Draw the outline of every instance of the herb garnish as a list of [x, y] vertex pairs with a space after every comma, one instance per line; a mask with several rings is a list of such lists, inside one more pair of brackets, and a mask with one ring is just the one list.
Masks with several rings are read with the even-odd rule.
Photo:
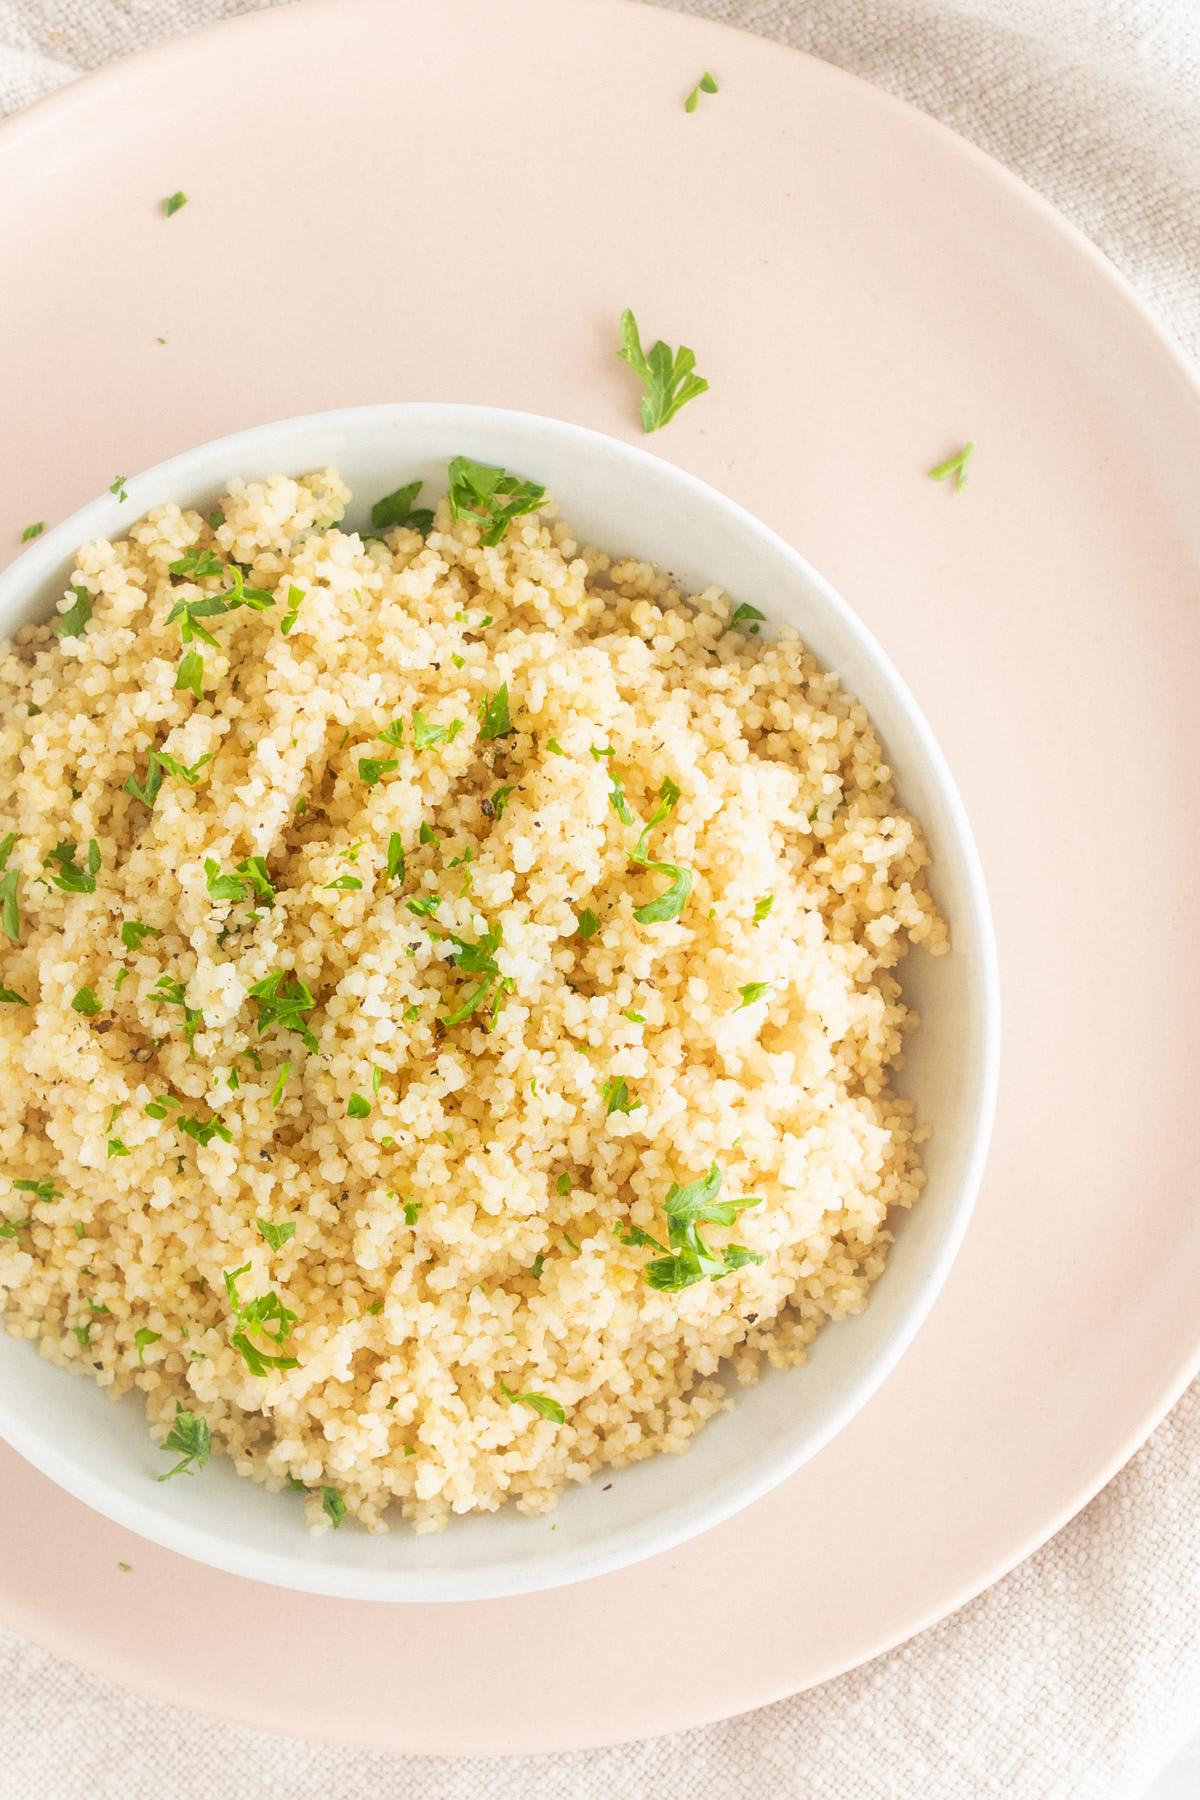
[[679, 1291], [706, 1279], [715, 1280], [750, 1262], [761, 1263], [762, 1256], [736, 1245], [714, 1254], [698, 1231], [701, 1224], [733, 1225], [740, 1210], [761, 1203], [761, 1196], [746, 1196], [736, 1200], [717, 1201], [723, 1177], [715, 1161], [705, 1176], [683, 1186], [672, 1184], [664, 1203], [668, 1224], [668, 1245], [664, 1245], [635, 1225], [616, 1229], [621, 1242], [658, 1249], [665, 1254], [648, 1262], [643, 1271], [647, 1284], [658, 1291]]
[[485, 799], [481, 804], [481, 809], [485, 816], [498, 821], [502, 816], [515, 790], [513, 785], [509, 784], [500, 786], [489, 799]]
[[109, 1160], [115, 1157], [127, 1157], [132, 1154], [121, 1138], [113, 1137], [107, 1140], [107, 1156]]
[[71, 1002], [71, 1009], [86, 1017], [94, 1017], [102, 1011], [102, 1005], [93, 991], [90, 987], [84, 986], [77, 991]]
[[183, 191], [178, 190], [162, 200], [162, 209], [166, 217], [171, 217], [187, 203], [187, 196]]
[[377, 735], [380, 740], [395, 747], [402, 747], [404, 742], [404, 718], [398, 717]]
[[565, 1423], [566, 1413], [561, 1404], [549, 1396], [537, 1392], [515, 1393], [502, 1380], [499, 1384], [502, 1393], [509, 1403], [525, 1405], [542, 1417], [557, 1423]]
[[296, 1221], [289, 1221], [276, 1225], [259, 1217], [256, 1221], [257, 1228], [270, 1249], [276, 1252], [294, 1236], [296, 1228]]
[[644, 1106], [644, 1102], [630, 1098], [627, 1082], [625, 1077], [614, 1077], [603, 1081], [602, 1094], [606, 1108], [606, 1116], [610, 1116], [614, 1113], [629, 1114]]
[[669, 815], [680, 798], [679, 787], [669, 777], [664, 779], [659, 791], [660, 804], [641, 834], [634, 848], [629, 852], [630, 860], [654, 873], [670, 877], [669, 887], [657, 897], [634, 910], [634, 919], [643, 924], [674, 921], [681, 915], [692, 890], [695, 875], [689, 868], [650, 859], [648, 852], [649, 836]]
[[578, 915], [577, 931], [580, 938], [586, 940], [594, 936], [600, 931], [601, 923], [597, 914], [589, 908], [583, 908]]
[[419, 709], [412, 714], [412, 724], [414, 748], [420, 750], [431, 748], [443, 743], [452, 743], [462, 729], [462, 720], [454, 720], [448, 725], [433, 724]]
[[17, 1004], [28, 1007], [29, 1002], [15, 990], [0, 982], [0, 1004]]
[[322, 1508], [335, 1530], [339, 1528], [347, 1512], [345, 1500], [338, 1490], [328, 1486], [321, 1486]]
[[433, 512], [429, 509], [414, 509], [413, 505], [424, 483], [418, 478], [374, 503], [371, 510], [371, 524], [378, 532], [403, 526], [418, 530], [422, 536], [427, 534], [433, 522]]
[[348, 874], [344, 874], [322, 885], [325, 890], [346, 891], [361, 891], [363, 887], [361, 879]]
[[26, 526], [21, 533], [21, 542], [28, 542], [38, 537], [44, 530], [44, 521], [37, 521]]
[[205, 858], [203, 865], [208, 893], [215, 901], [235, 901], [250, 897], [268, 907], [273, 906], [276, 890], [268, 872], [264, 857], [254, 856], [243, 860], [230, 875], [221, 874], [219, 862], [212, 858]]
[[356, 1092], [352, 1092], [347, 1103], [347, 1116], [358, 1119], [368, 1117], [371, 1112], [371, 1104], [364, 1096]]
[[377, 785], [385, 773], [389, 773], [397, 769], [399, 764], [397, 759], [358, 758], [358, 770], [360, 777], [369, 788]]
[[281, 635], [289, 636], [297, 621], [299, 608], [305, 596], [305, 590], [294, 584], [289, 584], [286, 600], [286, 609], [280, 621]]
[[407, 909], [416, 916], [427, 917], [434, 915], [437, 911], [441, 904], [441, 896], [435, 893], [411, 899], [406, 902]]
[[62, 636], [78, 636], [83, 634], [93, 612], [93, 598], [86, 588], [78, 584], [74, 584], [71, 589], [74, 598], [72, 606], [60, 614], [55, 624], [56, 631]]
[[21, 919], [19, 901], [19, 887], [22, 873], [18, 870], [6, 870], [7, 861], [16, 841], [16, 833], [9, 833], [0, 843], [0, 871], [7, 871], [0, 875], [0, 927], [11, 941], [19, 942], [21, 934]]
[[481, 724], [480, 737], [485, 740], [493, 740], [511, 734], [514, 728], [510, 721], [508, 687], [506, 682], [501, 684], [495, 695], [480, 701], [479, 714]]
[[166, 773], [192, 787], [198, 783], [200, 769], [214, 758], [212, 753], [205, 754], [189, 767], [168, 753], [152, 750], [148, 753], [147, 770], [144, 780], [139, 784], [135, 773], [130, 775], [123, 785], [123, 790], [150, 808], [154, 806]]
[[305, 983], [294, 977], [289, 980], [285, 971], [277, 970], [249, 989], [249, 995], [258, 1002], [258, 1030], [260, 1035], [272, 1026], [291, 1031], [300, 1037], [305, 1046], [315, 1054], [319, 1046], [306, 1018], [315, 1005], [314, 997]]
[[755, 902], [753, 914], [753, 925], [758, 926], [768, 917], [772, 909], [775, 897], [773, 893], [762, 897]]
[[181, 1115], [176, 1122], [178, 1129], [202, 1147], [207, 1148], [214, 1138], [219, 1138], [226, 1143], [232, 1143], [232, 1133], [226, 1125], [214, 1115], [202, 1120], [195, 1117]]
[[422, 1208], [422, 1203], [409, 1199], [404, 1202], [404, 1218], [407, 1226], [412, 1227], [417, 1224]]
[[56, 868], [49, 878], [60, 891], [70, 893], [93, 893], [96, 887], [95, 877], [101, 865], [101, 855], [97, 841], [93, 838], [88, 842], [86, 871], [74, 861], [77, 847], [75, 841], [61, 841], [43, 862], [43, 868]]
[[491, 1016], [485, 1029], [493, 1029], [506, 996], [515, 985], [511, 978], [502, 975], [494, 954], [502, 940], [501, 926], [494, 922], [476, 943], [472, 944], [450, 932], [444, 936], [454, 946], [450, 956], [462, 973], [480, 975], [481, 979], [458, 1008], [450, 1013], [441, 1015], [442, 1024], [448, 1026], [460, 1024], [472, 1015], [478, 1007], [492, 1001]]
[[187, 1005], [185, 984], [165, 975], [158, 978], [150, 998], [161, 1004], [180, 1007], [184, 1015], [184, 1030], [189, 1046], [193, 1045], [196, 1032], [203, 1023], [202, 1011]]
[[182, 658], [178, 666], [174, 687], [176, 691], [191, 691], [197, 700], [203, 700], [203, 684], [204, 660], [200, 651], [188, 650]]
[[126, 488], [127, 477], [123, 475], [117, 475], [109, 486], [108, 491], [114, 495], [122, 505], [128, 499]]
[[710, 72], [706, 71], [693, 89], [689, 93], [684, 103], [685, 112], [694, 113], [698, 104], [700, 93], [714, 94], [719, 91], [717, 82]]
[[21, 1178], [12, 1180], [14, 1189], [31, 1193], [40, 1202], [49, 1203], [61, 1197], [61, 1191], [56, 1188], [52, 1180], [47, 1179], [39, 1180]]
[[171, 576], [190, 577], [198, 581], [205, 578], [221, 574], [225, 566], [220, 556], [210, 548], [202, 548], [194, 545], [186, 551], [182, 557], [168, 565]]
[[974, 442], [967, 441], [961, 450], [928, 471], [929, 477], [936, 480], [954, 479], [954, 491], [958, 492], [965, 486], [968, 476], [968, 466], [975, 449]]
[[765, 996], [773, 984], [769, 981], [749, 982], [738, 989], [741, 998], [737, 1010], [741, 1010], [753, 1004]]
[[211, 1448], [211, 1433], [209, 1425], [200, 1415], [185, 1410], [177, 1401], [174, 1422], [164, 1442], [163, 1448], [181, 1453], [181, 1459], [173, 1468], [158, 1477], [158, 1481], [165, 1481], [180, 1473], [192, 1474], [203, 1467], [209, 1459]]
[[648, 357], [643, 351], [638, 328], [633, 312], [627, 308], [621, 316], [621, 347], [618, 353], [634, 370], [646, 389], [639, 406], [644, 433], [649, 433], [667, 424], [687, 402], [708, 390], [707, 380], [694, 374], [695, 356], [690, 348], [682, 345], [674, 354], [663, 340], [658, 340], [652, 347]]
[[758, 609], [748, 603], [741, 603], [736, 608], [729, 621], [728, 629], [735, 629], [746, 623], [749, 635], [759, 635], [760, 623], [766, 616]]
[[291, 1061], [285, 1061], [280, 1067], [270, 1097], [270, 1103], [273, 1109], [277, 1109], [284, 1095], [288, 1078], [291, 1070]]
[[389, 837], [386, 865], [386, 876], [392, 880], [403, 880], [405, 875], [405, 855], [400, 833], [392, 832]]
[[448, 468], [450, 509], [453, 520], [467, 519], [483, 526], [481, 544], [492, 547], [502, 540], [511, 521], [516, 517], [537, 510], [546, 495], [544, 487], [516, 475], [509, 474], [501, 467], [483, 464], [459, 455], [451, 461]]
[[[279, 1347], [286, 1343], [298, 1316], [289, 1310], [273, 1290], [249, 1302], [243, 1302], [238, 1295], [237, 1280], [251, 1269], [249, 1261], [236, 1270], [224, 1272], [223, 1279], [234, 1317], [235, 1328], [231, 1338], [232, 1345], [242, 1356], [250, 1373], [264, 1378], [270, 1369], [289, 1369], [299, 1366], [296, 1358], [278, 1354]], [[265, 1338], [274, 1348], [269, 1353], [251, 1341], [253, 1337]]]
[[161, 1334], [147, 1327], [141, 1327], [136, 1330], [134, 1339], [139, 1365], [144, 1366], [144, 1352], [150, 1345], [161, 1340]]

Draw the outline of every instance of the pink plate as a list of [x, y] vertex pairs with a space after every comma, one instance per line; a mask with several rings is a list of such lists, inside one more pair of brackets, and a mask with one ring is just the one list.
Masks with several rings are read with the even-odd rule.
[[[1043, 1540], [1120, 1465], [1180, 1391], [1199, 1360], [1200, 1244], [1192, 1131], [1196, 1085], [1200, 563], [1200, 397], [1186, 370], [1105, 262], [1012, 177], [922, 116], [834, 70], [747, 35], [614, 0], [336, 0], [247, 18], [119, 65], [17, 120], [0, 133], [0, 237], [7, 255], [0, 555], [15, 554], [21, 525], [69, 513], [118, 474], [261, 420], [379, 399], [451, 399], [517, 407], [637, 437], [635, 386], [614, 352], [618, 313], [633, 304], [645, 331], [694, 345], [712, 390], [650, 443], [772, 523], [838, 585], [901, 668], [955, 767], [988, 871], [1005, 977], [1005, 1062], [992, 1160], [970, 1236], [928, 1325], [880, 1394], [815, 1462], [740, 1517], [654, 1562], [565, 1590], [478, 1606], [385, 1606], [307, 1598], [219, 1574], [129, 1537], [0, 1450], [0, 1572], [0, 1617], [32, 1639], [156, 1695], [265, 1729], [409, 1751], [509, 1752], [577, 1747], [677, 1729], [766, 1702], [851, 1667], [960, 1604]], [[968, 488], [957, 496], [924, 472], [970, 437], [978, 444]], [[681, 100], [707, 66], [721, 87], [689, 116]], [[168, 221], [158, 201], [179, 187], [190, 203]]]

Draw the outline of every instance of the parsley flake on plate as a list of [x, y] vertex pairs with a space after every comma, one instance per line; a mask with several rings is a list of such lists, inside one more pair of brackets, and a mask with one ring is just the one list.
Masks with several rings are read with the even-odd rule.
[[454, 521], [467, 520], [482, 525], [481, 544], [492, 547], [500, 543], [514, 518], [537, 510], [546, 496], [544, 487], [497, 466], [480, 463], [462, 455], [450, 461], [448, 472], [450, 512]]
[[45, 528], [44, 521], [36, 521], [26, 526], [21, 533], [21, 542], [29, 542], [41, 535]]
[[716, 94], [719, 90], [718, 85], [712, 74], [707, 70], [689, 93], [684, 103], [684, 110], [689, 113], [693, 113], [697, 108], [701, 92], [708, 94]]
[[681, 346], [674, 354], [663, 340], [657, 340], [648, 356], [644, 353], [637, 324], [632, 310], [627, 308], [621, 315], [621, 346], [618, 353], [637, 374], [645, 389], [640, 406], [642, 424], [645, 434], [659, 429], [669, 423], [684, 405], [708, 390], [708, 381], [694, 373], [695, 355], [689, 347]]
[[959, 451], [928, 471], [929, 478], [936, 480], [954, 479], [953, 492], [959, 492], [965, 486], [968, 476], [968, 468], [975, 449], [975, 443], [968, 441]]
[[183, 191], [178, 190], [162, 200], [161, 204], [164, 215], [169, 218], [179, 211], [187, 202], [187, 196]]
[[109, 486], [108, 491], [114, 495], [121, 504], [125, 503], [128, 497], [126, 487], [127, 476], [117, 475]]

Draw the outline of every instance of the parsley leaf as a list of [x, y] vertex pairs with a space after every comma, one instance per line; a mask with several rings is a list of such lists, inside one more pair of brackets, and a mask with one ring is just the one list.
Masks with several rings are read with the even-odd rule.
[[32, 1193], [38, 1201], [49, 1203], [61, 1197], [61, 1191], [56, 1188], [52, 1180], [47, 1179], [39, 1180], [21, 1178], [13, 1180], [14, 1190]]
[[653, 872], [671, 878], [668, 888], [655, 898], [634, 910], [634, 919], [643, 924], [673, 921], [681, 915], [694, 885], [694, 874], [690, 869], [665, 862], [651, 860], [648, 854], [649, 835], [669, 816], [681, 795], [678, 786], [668, 777], [664, 779], [659, 791], [660, 804], [649, 822], [644, 828], [635, 846], [629, 853], [631, 861]]
[[312, 1053], [318, 1051], [318, 1044], [306, 1017], [315, 1005], [314, 997], [305, 983], [294, 977], [290, 979], [284, 971], [277, 970], [249, 989], [249, 995], [258, 1002], [258, 1030], [260, 1035], [273, 1026], [295, 1033]]
[[205, 1466], [211, 1453], [211, 1433], [209, 1425], [201, 1416], [186, 1410], [177, 1402], [174, 1422], [162, 1448], [180, 1453], [180, 1460], [173, 1468], [158, 1477], [158, 1481], [165, 1481], [180, 1473], [191, 1474]]
[[169, 564], [169, 572], [172, 576], [191, 577], [198, 581], [204, 578], [221, 574], [225, 566], [219, 555], [210, 548], [202, 548], [193, 546], [186, 551], [182, 557]]
[[287, 1082], [291, 1069], [291, 1061], [285, 1061], [280, 1067], [270, 1097], [270, 1103], [273, 1109], [277, 1109], [285, 1093]]
[[737, 1010], [741, 1010], [755, 1003], [766, 995], [773, 984], [769, 981], [752, 982], [739, 987], [739, 993], [741, 997]]
[[504, 1396], [511, 1404], [520, 1404], [528, 1407], [540, 1416], [557, 1423], [565, 1422], [566, 1414], [562, 1405], [551, 1397], [537, 1392], [515, 1393], [501, 1381], [499, 1385]]
[[413, 504], [422, 489], [422, 481], [418, 479], [396, 490], [373, 504], [371, 511], [371, 524], [378, 532], [407, 525], [425, 536], [433, 523], [433, 512], [428, 509], [414, 509]]
[[384, 774], [396, 770], [399, 766], [397, 758], [384, 760], [363, 757], [358, 759], [358, 771], [361, 778], [368, 787], [376, 786]]
[[144, 1366], [144, 1352], [150, 1345], [161, 1340], [161, 1334], [147, 1327], [141, 1327], [136, 1330], [134, 1339], [139, 1365]]
[[768, 917], [772, 909], [775, 897], [773, 893], [762, 897], [756, 901], [753, 913], [753, 925], [758, 926]]
[[386, 874], [389, 879], [403, 881], [405, 874], [405, 855], [400, 833], [392, 832], [389, 837], [386, 866]]
[[181, 191], [177, 191], [162, 200], [162, 210], [166, 217], [171, 217], [187, 203], [187, 196]]
[[19, 943], [21, 935], [21, 918], [19, 900], [19, 887], [21, 876], [20, 870], [9, 870], [0, 877], [0, 926], [11, 941]]
[[322, 885], [325, 890], [344, 891], [361, 891], [363, 887], [361, 879], [348, 874], [344, 874]]
[[205, 1149], [216, 1137], [227, 1143], [232, 1143], [232, 1134], [228, 1127], [218, 1118], [211, 1115], [203, 1120], [189, 1116], [181, 1115], [176, 1122], [180, 1131]]
[[188, 650], [179, 663], [174, 687], [176, 691], [191, 691], [198, 701], [203, 699], [203, 683], [204, 661], [202, 654], [194, 650]]
[[347, 1512], [345, 1500], [338, 1490], [328, 1486], [321, 1486], [322, 1508], [335, 1530], [339, 1528]]
[[295, 1220], [276, 1225], [259, 1217], [255, 1222], [261, 1235], [271, 1250], [276, 1251], [293, 1238], [296, 1228]]
[[72, 841], [61, 841], [43, 862], [43, 867], [56, 869], [51, 875], [51, 881], [61, 891], [69, 893], [94, 893], [96, 886], [95, 876], [99, 869], [101, 859], [98, 845], [95, 839], [90, 839], [88, 846], [86, 871], [75, 862], [77, 845]]
[[719, 91], [717, 82], [710, 72], [706, 71], [700, 80], [688, 95], [684, 103], [685, 112], [692, 113], [696, 110], [701, 92], [713, 95]]
[[580, 938], [586, 940], [596, 935], [601, 930], [601, 923], [597, 914], [590, 909], [584, 908], [579, 912], [577, 930]]
[[[286, 1343], [298, 1316], [288, 1309], [273, 1290], [249, 1302], [242, 1302], [237, 1290], [237, 1280], [252, 1268], [249, 1262], [235, 1270], [224, 1272], [223, 1278], [234, 1317], [234, 1329], [231, 1339], [232, 1346], [239, 1351], [251, 1374], [261, 1378], [272, 1368], [285, 1369], [298, 1367], [297, 1358], [276, 1354], [280, 1346]], [[252, 1341], [256, 1337], [265, 1340], [275, 1348], [268, 1352]]]
[[128, 1157], [132, 1153], [119, 1137], [112, 1137], [107, 1140], [107, 1156], [110, 1160], [115, 1157]]
[[735, 629], [745, 624], [750, 635], [757, 635], [760, 630], [759, 622], [765, 620], [765, 615], [758, 609], [748, 603], [740, 603], [731, 616], [727, 629]]
[[417, 917], [429, 917], [436, 913], [441, 903], [441, 896], [437, 894], [431, 894], [413, 898], [406, 902], [407, 909]]
[[422, 1203], [409, 1199], [404, 1202], [404, 1218], [406, 1226], [413, 1227], [417, 1224], [422, 1208]]
[[493, 740], [511, 734], [514, 728], [511, 723], [509, 709], [509, 697], [507, 683], [503, 683], [492, 697], [483, 699], [478, 707], [481, 722], [480, 737], [485, 740]]
[[474, 944], [451, 933], [446, 934], [447, 939], [454, 947], [450, 955], [462, 973], [480, 975], [481, 979], [457, 1009], [441, 1016], [442, 1024], [448, 1026], [460, 1024], [473, 1015], [477, 1008], [492, 1002], [491, 1018], [485, 1027], [490, 1030], [494, 1027], [506, 995], [512, 991], [514, 984], [511, 978], [502, 976], [494, 954], [502, 940], [501, 926], [494, 922]]
[[515, 790], [512, 784], [503, 785], [489, 798], [485, 798], [481, 803], [481, 810], [486, 817], [496, 820], [501, 818]]
[[965, 486], [968, 476], [968, 467], [975, 449], [974, 443], [969, 441], [955, 454], [928, 471], [929, 477], [936, 480], [944, 480], [954, 477], [954, 491], [958, 492]]
[[412, 716], [412, 723], [414, 748], [420, 750], [431, 748], [443, 743], [452, 743], [462, 729], [462, 720], [456, 720], [447, 725], [437, 725], [428, 720], [420, 710], [415, 710]]
[[513, 518], [537, 510], [545, 496], [545, 487], [506, 472], [502, 467], [483, 464], [460, 455], [450, 462], [448, 472], [450, 509], [453, 520], [468, 519], [484, 527], [481, 539], [483, 545], [494, 546], [502, 540]]
[[21, 532], [21, 542], [28, 542], [38, 537], [44, 530], [44, 520], [28, 524]]
[[72, 606], [60, 615], [56, 622], [56, 629], [61, 636], [78, 636], [83, 634], [93, 612], [93, 598], [83, 585], [75, 584], [71, 589], [74, 600]]
[[624, 794], [622, 779], [615, 769], [610, 774], [610, 787], [609, 796], [610, 804], [624, 825], [636, 825], [636, 818], [629, 806]]
[[91, 988], [86, 986], [78, 990], [71, 1002], [71, 1009], [86, 1017], [94, 1017], [102, 1011], [102, 1005]]
[[604, 1080], [602, 1093], [606, 1108], [606, 1116], [610, 1116], [614, 1113], [629, 1114], [643, 1106], [644, 1102], [630, 1099], [626, 1077], [615, 1077]]
[[305, 590], [294, 584], [289, 584], [286, 600], [286, 609], [280, 621], [281, 634], [286, 637], [291, 633], [297, 621], [299, 608], [305, 596]]
[[185, 984], [164, 975], [158, 978], [149, 998], [161, 1004], [180, 1007], [184, 1015], [184, 1028], [189, 1046], [193, 1044], [196, 1032], [203, 1023], [202, 1011], [187, 1005]]
[[[700, 1224], [732, 1225], [742, 1209], [759, 1204], [760, 1196], [746, 1196], [736, 1200], [720, 1201], [716, 1198], [722, 1187], [722, 1174], [715, 1161], [704, 1176], [684, 1186], [672, 1183], [663, 1206], [667, 1214], [669, 1251], [663, 1256], [649, 1261], [643, 1274], [650, 1287], [665, 1292], [680, 1291], [705, 1279], [716, 1280], [751, 1261], [762, 1261], [760, 1256], [736, 1245], [721, 1253], [713, 1253], [699, 1232]], [[656, 1241], [641, 1234], [621, 1241], [644, 1241], [662, 1250]]]
[[0, 982], [0, 1004], [17, 1004], [28, 1007], [29, 1002], [15, 990]]
[[649, 433], [667, 424], [687, 402], [707, 391], [708, 381], [694, 374], [695, 356], [690, 348], [682, 345], [674, 354], [663, 340], [657, 340], [647, 357], [643, 350], [634, 313], [628, 307], [621, 316], [621, 347], [618, 353], [635, 371], [646, 390], [641, 400], [640, 413], [644, 432]]
[[404, 723], [403, 718], [395, 718], [384, 730], [377, 734], [380, 740], [394, 747], [402, 747], [404, 740]]
[[362, 1095], [354, 1091], [349, 1097], [347, 1104], [347, 1115], [352, 1118], [361, 1119], [369, 1116], [371, 1112], [371, 1103]]

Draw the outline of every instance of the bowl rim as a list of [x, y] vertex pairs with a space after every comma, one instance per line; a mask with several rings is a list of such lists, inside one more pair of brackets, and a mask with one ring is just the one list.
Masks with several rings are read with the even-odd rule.
[[822, 1427], [778, 1439], [726, 1496], [677, 1504], [658, 1517], [616, 1527], [606, 1538], [557, 1557], [490, 1568], [372, 1570], [303, 1559], [286, 1551], [245, 1546], [151, 1503], [128, 1495], [14, 1414], [0, 1385], [0, 1438], [65, 1491], [104, 1516], [169, 1550], [234, 1575], [302, 1592], [335, 1598], [420, 1603], [506, 1598], [563, 1587], [629, 1566], [675, 1547], [745, 1509], [817, 1455], [859, 1412], [893, 1371], [929, 1315], [969, 1227], [987, 1158], [998, 1093], [1001, 1027], [1000, 988], [996, 936], [983, 869], [966, 810], [945, 755], [914, 696], [882, 646], [828, 579], [782, 536], [746, 508], [692, 473], [646, 448], [552, 416], [479, 404], [427, 401], [371, 403], [289, 416], [205, 441], [124, 478], [126, 503], [110, 491], [91, 500], [35, 539], [0, 574], [0, 616], [11, 603], [28, 603], [88, 538], [124, 535], [150, 508], [176, 496], [166, 491], [177, 481], [187, 489], [229, 481], [231, 462], [253, 462], [284, 433], [302, 443], [319, 433], [374, 428], [392, 421], [419, 428], [532, 432], [634, 471], [647, 471], [742, 532], [752, 532], [784, 560], [868, 661], [901, 710], [942, 802], [961, 869], [968, 906], [955, 928], [971, 946], [969, 1060], [974, 1096], [969, 1144], [954, 1206], [899, 1321], [884, 1344], [848, 1376]]

